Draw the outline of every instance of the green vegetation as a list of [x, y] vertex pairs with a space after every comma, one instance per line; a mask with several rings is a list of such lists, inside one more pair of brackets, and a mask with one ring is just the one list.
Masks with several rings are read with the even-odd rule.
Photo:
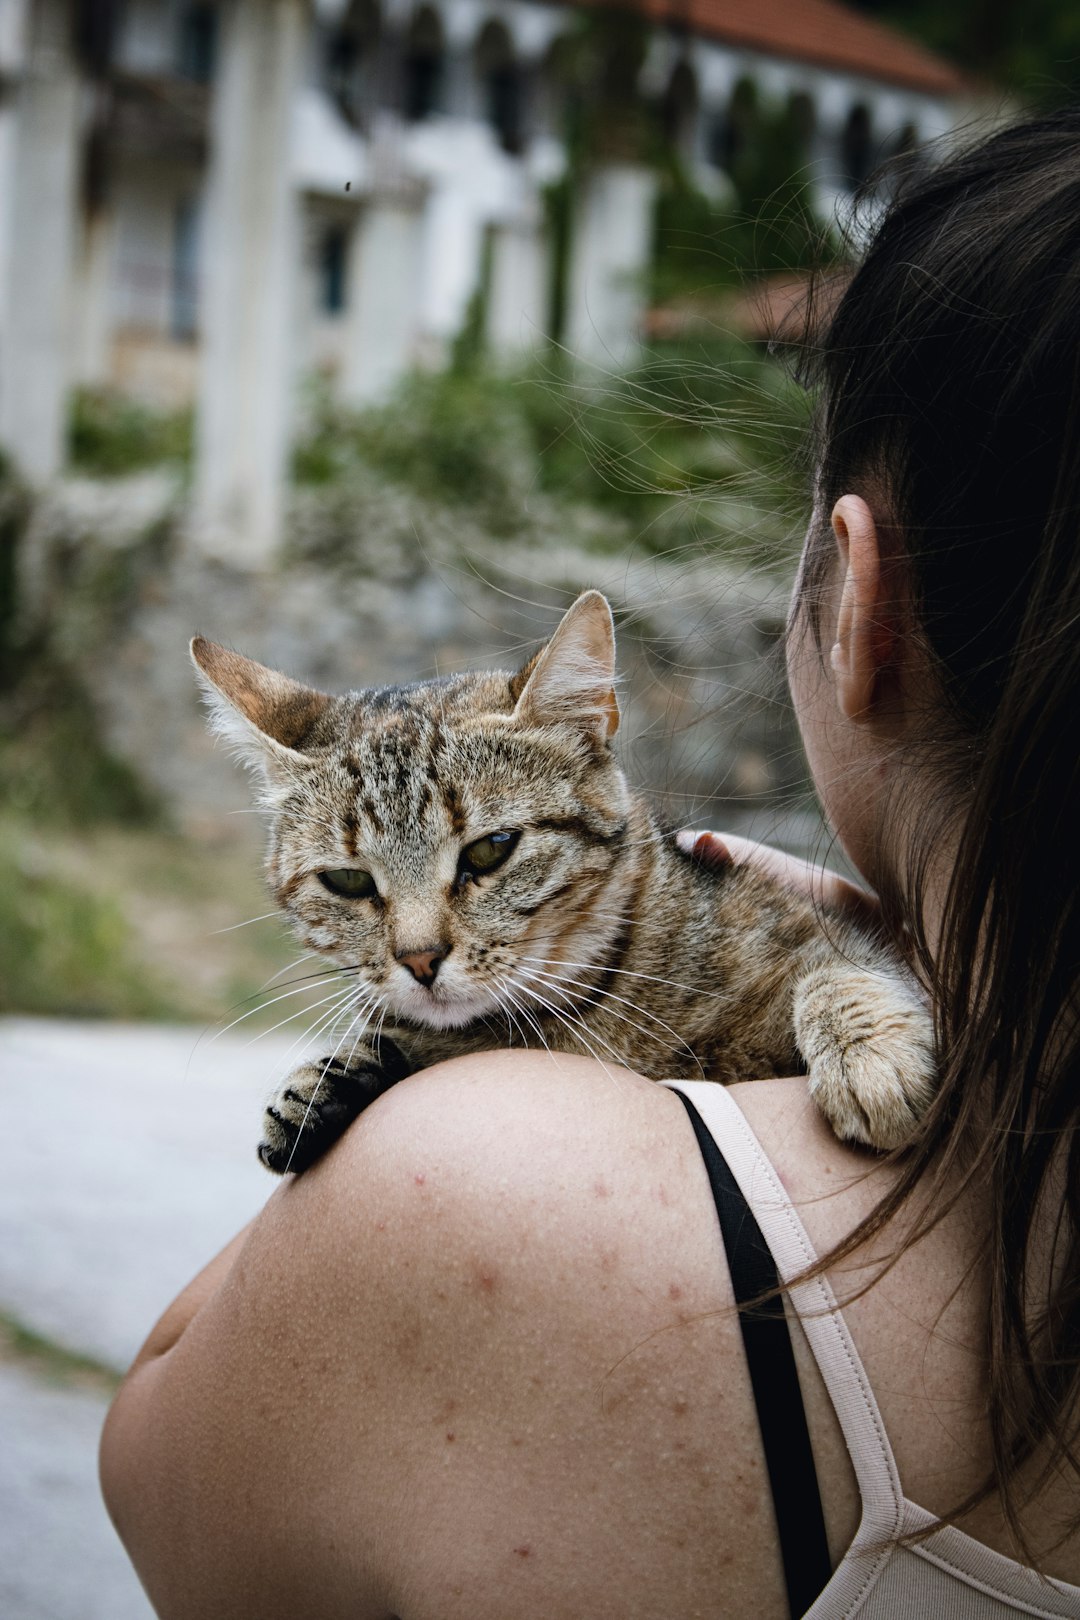
[[1032, 104], [1052, 105], [1074, 97], [1080, 89], [1080, 11], [1072, 0], [1026, 0], [1023, 5], [1003, 3], [999, 0], [953, 0], [946, 6], [938, 0], [853, 0], [859, 9], [878, 15], [906, 33], [917, 36], [971, 72], [973, 77], [1010, 88]]
[[115, 1393], [122, 1381], [122, 1373], [93, 1357], [74, 1351], [40, 1334], [5, 1312], [0, 1312], [0, 1362], [21, 1366], [56, 1387], [82, 1389], [109, 1397]]
[[136, 958], [131, 933], [120, 906], [111, 897], [95, 894], [73, 877], [63, 861], [50, 861], [41, 845], [30, 838], [27, 823], [0, 819], [0, 1010], [57, 1015], [150, 1018], [169, 1016], [172, 1003]]
[[269, 920], [235, 937], [214, 932], [267, 909], [250, 849], [202, 848], [170, 830], [160, 806], [133, 770], [106, 747], [92, 703], [64, 651], [65, 643], [85, 649], [107, 639], [148, 568], [161, 556], [158, 535], [123, 552], [98, 554], [87, 546], [53, 558], [53, 568], [71, 610], [61, 625], [8, 639], [8, 681], [0, 690], [0, 1012], [100, 1017], [214, 1020], [226, 1004], [254, 997], [260, 984], [279, 970], [290, 957], [281, 928]]
[[568, 541], [581, 531], [586, 508], [618, 523], [618, 544], [654, 553], [701, 547], [770, 567], [791, 564], [793, 520], [801, 499], [796, 462], [807, 424], [805, 399], [780, 366], [760, 350], [708, 331], [697, 341], [666, 345], [627, 375], [577, 377], [554, 355], [523, 376], [511, 377], [478, 367], [412, 376], [385, 407], [350, 414], [323, 400], [294, 459], [298, 484], [324, 487], [372, 475], [438, 505], [469, 514], [492, 535], [529, 538], [537, 495], [557, 504]]
[[17, 660], [16, 639], [16, 588], [18, 547], [29, 515], [29, 494], [15, 476], [6, 458], [0, 450], [0, 693], [14, 678]]
[[408, 377], [387, 406], [354, 413], [345, 412], [323, 399], [308, 436], [296, 448], [293, 473], [300, 484], [328, 484], [357, 468], [368, 469], [427, 498], [459, 508], [468, 507], [500, 533], [514, 527], [517, 490], [526, 473], [521, 461], [529, 453], [519, 412], [514, 409], [512, 387], [502, 380], [486, 377], [471, 369]]
[[157, 804], [131, 768], [112, 754], [101, 741], [99, 724], [84, 686], [54, 655], [39, 647], [22, 658], [18, 684], [0, 708], [0, 813], [23, 814], [36, 824], [76, 826], [109, 822], [145, 826], [156, 818]]
[[266, 1028], [281, 1012], [260, 1013], [260, 987], [297, 955], [282, 923], [272, 916], [237, 930], [236, 923], [271, 911], [259, 880], [257, 852], [247, 843], [199, 843], [158, 824], [126, 825], [105, 820], [81, 827], [10, 812], [0, 813], [0, 1012], [226, 1023], [249, 1012], [251, 1029]]
[[152, 409], [107, 390], [80, 389], [73, 396], [69, 425], [69, 454], [71, 466], [79, 472], [100, 477], [120, 476], [167, 464], [184, 467], [191, 461], [193, 418], [191, 410], [169, 412]]
[[780, 105], [761, 101], [752, 82], [744, 79], [735, 89], [730, 114], [729, 198], [722, 201], [706, 196], [693, 181], [684, 163], [669, 149], [660, 163], [661, 186], [656, 213], [651, 293], [654, 303], [713, 301], [725, 291], [744, 288], [755, 278], [780, 271], [803, 272], [834, 261], [840, 246], [811, 209], [804, 173], [808, 141], [806, 100], [795, 97]]

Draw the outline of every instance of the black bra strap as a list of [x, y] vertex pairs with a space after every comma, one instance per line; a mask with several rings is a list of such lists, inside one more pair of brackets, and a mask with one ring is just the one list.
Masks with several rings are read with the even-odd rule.
[[779, 1287], [775, 1264], [760, 1229], [730, 1169], [692, 1102], [678, 1091], [696, 1135], [714, 1195], [736, 1301], [771, 1488], [791, 1613], [794, 1618], [806, 1613], [832, 1575], [818, 1483], [783, 1300], [778, 1292], [748, 1309], [748, 1303]]

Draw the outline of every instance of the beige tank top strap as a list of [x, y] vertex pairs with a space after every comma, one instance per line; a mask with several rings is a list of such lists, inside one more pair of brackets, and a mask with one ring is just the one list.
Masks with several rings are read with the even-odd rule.
[[[792, 1280], [818, 1259], [804, 1227], [772, 1165], [731, 1094], [716, 1082], [664, 1082], [685, 1095], [694, 1105], [729, 1166], [760, 1227], [782, 1280], [790, 1285], [789, 1296], [821, 1374], [848, 1447], [862, 1501], [863, 1514], [856, 1540], [828, 1588], [828, 1613], [850, 1612], [849, 1604], [858, 1603], [858, 1588], [871, 1585], [903, 1521], [905, 1504], [895, 1461], [872, 1389], [828, 1280], [822, 1276], [792, 1284]], [[852, 1592], [840, 1594], [836, 1581], [852, 1587]], [[825, 1592], [805, 1619], [817, 1614]]]

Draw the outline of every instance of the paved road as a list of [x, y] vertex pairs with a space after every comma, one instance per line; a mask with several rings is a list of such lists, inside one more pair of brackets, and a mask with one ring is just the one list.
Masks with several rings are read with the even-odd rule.
[[[0, 1308], [58, 1343], [121, 1368], [128, 1363], [156, 1316], [187, 1279], [259, 1208], [274, 1183], [253, 1157], [260, 1110], [270, 1074], [289, 1046], [272, 1037], [250, 1045], [232, 1035], [211, 1043], [194, 1030], [26, 1020], [0, 1020], [0, 1095], [6, 1148], [0, 1186]], [[3, 1620], [149, 1620], [151, 1610], [108, 1524], [96, 1488], [96, 1446], [106, 1402], [84, 1391], [52, 1386], [28, 1367], [6, 1366], [0, 1370], [0, 1609]]]
[[96, 1448], [107, 1404], [103, 1398], [73, 1389], [54, 1388], [21, 1368], [0, 1366], [0, 1610], [4, 1620], [152, 1620], [153, 1612], [110, 1524], [97, 1487]]

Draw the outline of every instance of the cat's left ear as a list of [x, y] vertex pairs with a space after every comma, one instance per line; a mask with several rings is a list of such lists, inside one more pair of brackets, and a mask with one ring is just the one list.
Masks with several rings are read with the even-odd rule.
[[198, 636], [191, 643], [190, 649], [211, 714], [211, 728], [231, 744], [244, 763], [257, 768], [269, 779], [290, 777], [296, 767], [309, 763], [303, 746], [320, 718], [334, 700], [244, 656]]
[[591, 589], [580, 596], [567, 612], [549, 642], [512, 683], [511, 691], [517, 700], [513, 718], [532, 724], [560, 722], [580, 725], [604, 742], [614, 734], [620, 719], [615, 689], [615, 646], [613, 621], [610, 607], [602, 593]]

